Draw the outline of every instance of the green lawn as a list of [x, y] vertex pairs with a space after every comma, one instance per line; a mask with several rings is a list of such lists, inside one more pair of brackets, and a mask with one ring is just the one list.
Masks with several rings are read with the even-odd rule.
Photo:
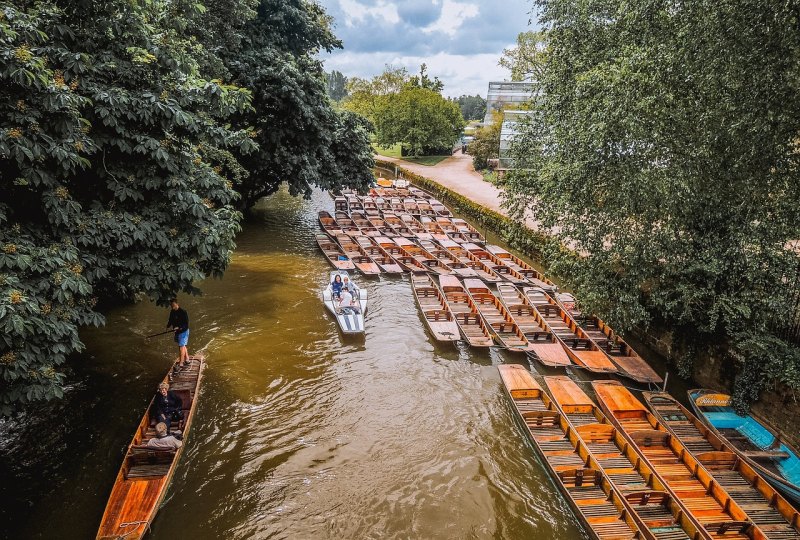
[[401, 150], [400, 143], [386, 148], [373, 143], [373, 149], [381, 155], [405, 160], [410, 162], [428, 166], [433, 166], [450, 156], [447, 155], [443, 156], [432, 156], [410, 157], [401, 157]]

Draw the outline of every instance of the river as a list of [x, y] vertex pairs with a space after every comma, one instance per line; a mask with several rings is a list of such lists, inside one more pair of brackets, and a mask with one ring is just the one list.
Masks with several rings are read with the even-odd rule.
[[[223, 279], [202, 282], [203, 296], [180, 298], [191, 317], [190, 351], [205, 346], [208, 360], [197, 414], [184, 456], [148, 539], [349, 538], [509, 538], [577, 539], [586, 537], [524, 437], [502, 388], [495, 365], [506, 362], [527, 363], [523, 357], [495, 350], [484, 352], [431, 342], [415, 305], [407, 278], [360, 279], [370, 297], [365, 338], [343, 338], [319, 299], [329, 269], [314, 241], [317, 211], [334, 206], [329, 196], [317, 191], [310, 200], [296, 199], [281, 191], [254, 208], [237, 239], [237, 250]], [[169, 336], [144, 341], [143, 336], [163, 329], [169, 312], [146, 301], [110, 310], [105, 327], [82, 332], [87, 348], [73, 363], [66, 398], [0, 426], [0, 529], [5, 538], [93, 539], [131, 434], [177, 351]]]

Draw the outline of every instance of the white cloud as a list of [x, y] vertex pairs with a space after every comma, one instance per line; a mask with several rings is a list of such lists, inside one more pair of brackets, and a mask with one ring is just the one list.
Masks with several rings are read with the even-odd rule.
[[510, 80], [510, 72], [498, 65], [499, 54], [485, 54], [463, 55], [442, 53], [424, 56], [414, 56], [388, 55], [384, 53], [349, 53], [345, 51], [325, 58], [325, 69], [329, 71], [335, 69], [349, 76], [369, 78], [381, 72], [386, 64], [398, 67], [403, 66], [413, 73], [417, 72], [421, 63], [426, 63], [430, 76], [437, 76], [445, 83], [444, 94], [450, 97], [457, 97], [464, 94], [486, 96], [489, 81]]
[[431, 24], [421, 29], [424, 33], [442, 32], [450, 36], [454, 36], [465, 21], [478, 15], [480, 11], [478, 5], [471, 3], [459, 2], [452, 0], [444, 0], [439, 18]]
[[355, 0], [339, 0], [339, 3], [345, 14], [345, 24], [351, 27], [356, 26], [357, 23], [364, 22], [366, 18], [371, 17], [377, 18], [392, 24], [396, 24], [401, 21], [396, 4], [382, 0], [379, 0], [375, 6], [369, 7]]

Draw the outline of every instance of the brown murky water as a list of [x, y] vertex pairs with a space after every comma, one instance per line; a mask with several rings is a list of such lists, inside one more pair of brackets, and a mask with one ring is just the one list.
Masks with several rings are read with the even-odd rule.
[[[366, 337], [345, 340], [319, 299], [329, 269], [313, 241], [318, 209], [333, 209], [329, 196], [317, 192], [310, 201], [296, 200], [281, 192], [259, 206], [245, 224], [232, 265], [222, 280], [203, 282], [204, 297], [182, 299], [191, 317], [191, 350], [206, 346], [209, 358], [198, 412], [185, 454], [148, 538], [158, 539], [207, 538], [510, 538], [574, 539], [586, 537], [522, 434], [503, 391], [495, 365], [505, 362], [526, 363], [524, 358], [495, 350], [484, 352], [434, 344], [425, 331], [406, 278], [359, 279], [370, 292]], [[77, 360], [65, 400], [0, 426], [0, 532], [7, 538], [93, 539], [125, 449], [134, 428], [176, 351], [169, 336], [146, 341], [141, 338], [164, 327], [168, 311], [146, 303], [112, 310], [105, 328], [84, 332], [87, 351]]]

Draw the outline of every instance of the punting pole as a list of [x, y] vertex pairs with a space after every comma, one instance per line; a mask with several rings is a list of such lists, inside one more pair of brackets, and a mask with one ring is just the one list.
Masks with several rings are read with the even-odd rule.
[[669, 372], [666, 372], [665, 375], [662, 390], [664, 392], [666, 392], [667, 382], [668, 382]]

